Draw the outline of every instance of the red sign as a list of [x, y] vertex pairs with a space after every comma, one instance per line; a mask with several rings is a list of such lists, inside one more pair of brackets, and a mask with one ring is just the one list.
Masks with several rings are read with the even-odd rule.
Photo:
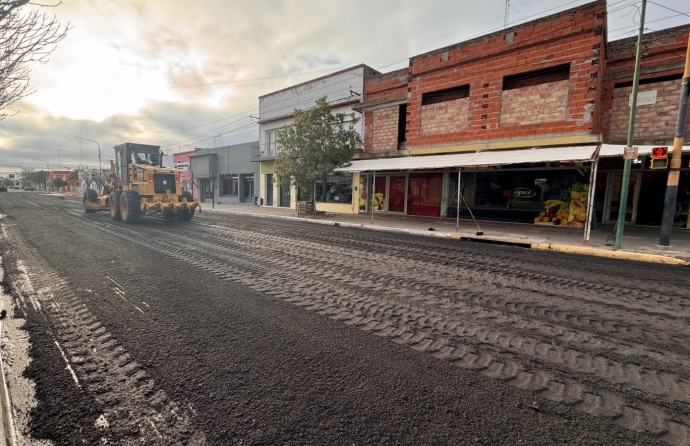
[[668, 148], [666, 147], [653, 147], [651, 153], [652, 158], [663, 158], [667, 157], [668, 152]]

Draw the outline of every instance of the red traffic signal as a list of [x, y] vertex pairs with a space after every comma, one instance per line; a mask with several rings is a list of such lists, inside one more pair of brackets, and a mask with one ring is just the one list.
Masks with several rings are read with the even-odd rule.
[[651, 153], [651, 157], [654, 158], [666, 158], [668, 154], [668, 148], [666, 147], [653, 147]]

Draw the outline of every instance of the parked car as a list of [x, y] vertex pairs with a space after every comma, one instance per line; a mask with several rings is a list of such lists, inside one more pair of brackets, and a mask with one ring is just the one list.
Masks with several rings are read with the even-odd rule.
[[7, 192], [8, 190], [8, 188], [6, 186], [2, 185], [0, 185], [0, 192]]
[[26, 191], [33, 191], [34, 189], [34, 187], [32, 186], [28, 186], [23, 189]]

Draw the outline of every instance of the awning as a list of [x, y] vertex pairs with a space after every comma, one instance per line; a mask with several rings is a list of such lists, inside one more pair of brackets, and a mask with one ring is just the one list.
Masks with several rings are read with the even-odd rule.
[[337, 169], [335, 171], [348, 172], [387, 171], [394, 171], [414, 169], [426, 169], [490, 166], [529, 163], [590, 161], [595, 158], [597, 145], [542, 148], [532, 148], [500, 151], [496, 150], [477, 152], [440, 155], [416, 156], [359, 160], [352, 161], [350, 166]]
[[[602, 144], [599, 154], [599, 158], [606, 157], [604, 158], [617, 157], [623, 157], [625, 145]], [[651, 154], [652, 147], [658, 147], [663, 145], [646, 145], [642, 146], [638, 146], [638, 156], [645, 156]], [[682, 152], [690, 152], [690, 146], [683, 146]], [[672, 145], [665, 147], [668, 147], [670, 153], [673, 147]]]

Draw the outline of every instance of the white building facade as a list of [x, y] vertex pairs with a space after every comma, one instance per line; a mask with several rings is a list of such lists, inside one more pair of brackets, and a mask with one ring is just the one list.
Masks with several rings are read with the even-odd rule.
[[[332, 113], [354, 113], [359, 120], [354, 127], [363, 138], [363, 121], [359, 112], [353, 112], [352, 107], [361, 103], [365, 77], [381, 74], [366, 65], [358, 65], [340, 71], [264, 95], [259, 98], [259, 144], [257, 150], [253, 153], [252, 160], [259, 163], [260, 186], [259, 191], [260, 203], [266, 206], [283, 207], [295, 207], [298, 199], [298, 192], [295, 187], [286, 188], [279, 185], [274, 179], [273, 165], [280, 148], [277, 143], [277, 132], [283, 127], [293, 122], [295, 109], [306, 110], [314, 106], [317, 99], [325, 96], [327, 102], [331, 107]], [[346, 205], [343, 193], [343, 203], [331, 202], [317, 202], [317, 209], [351, 213], [352, 199]], [[347, 182], [351, 184], [351, 177]]]

